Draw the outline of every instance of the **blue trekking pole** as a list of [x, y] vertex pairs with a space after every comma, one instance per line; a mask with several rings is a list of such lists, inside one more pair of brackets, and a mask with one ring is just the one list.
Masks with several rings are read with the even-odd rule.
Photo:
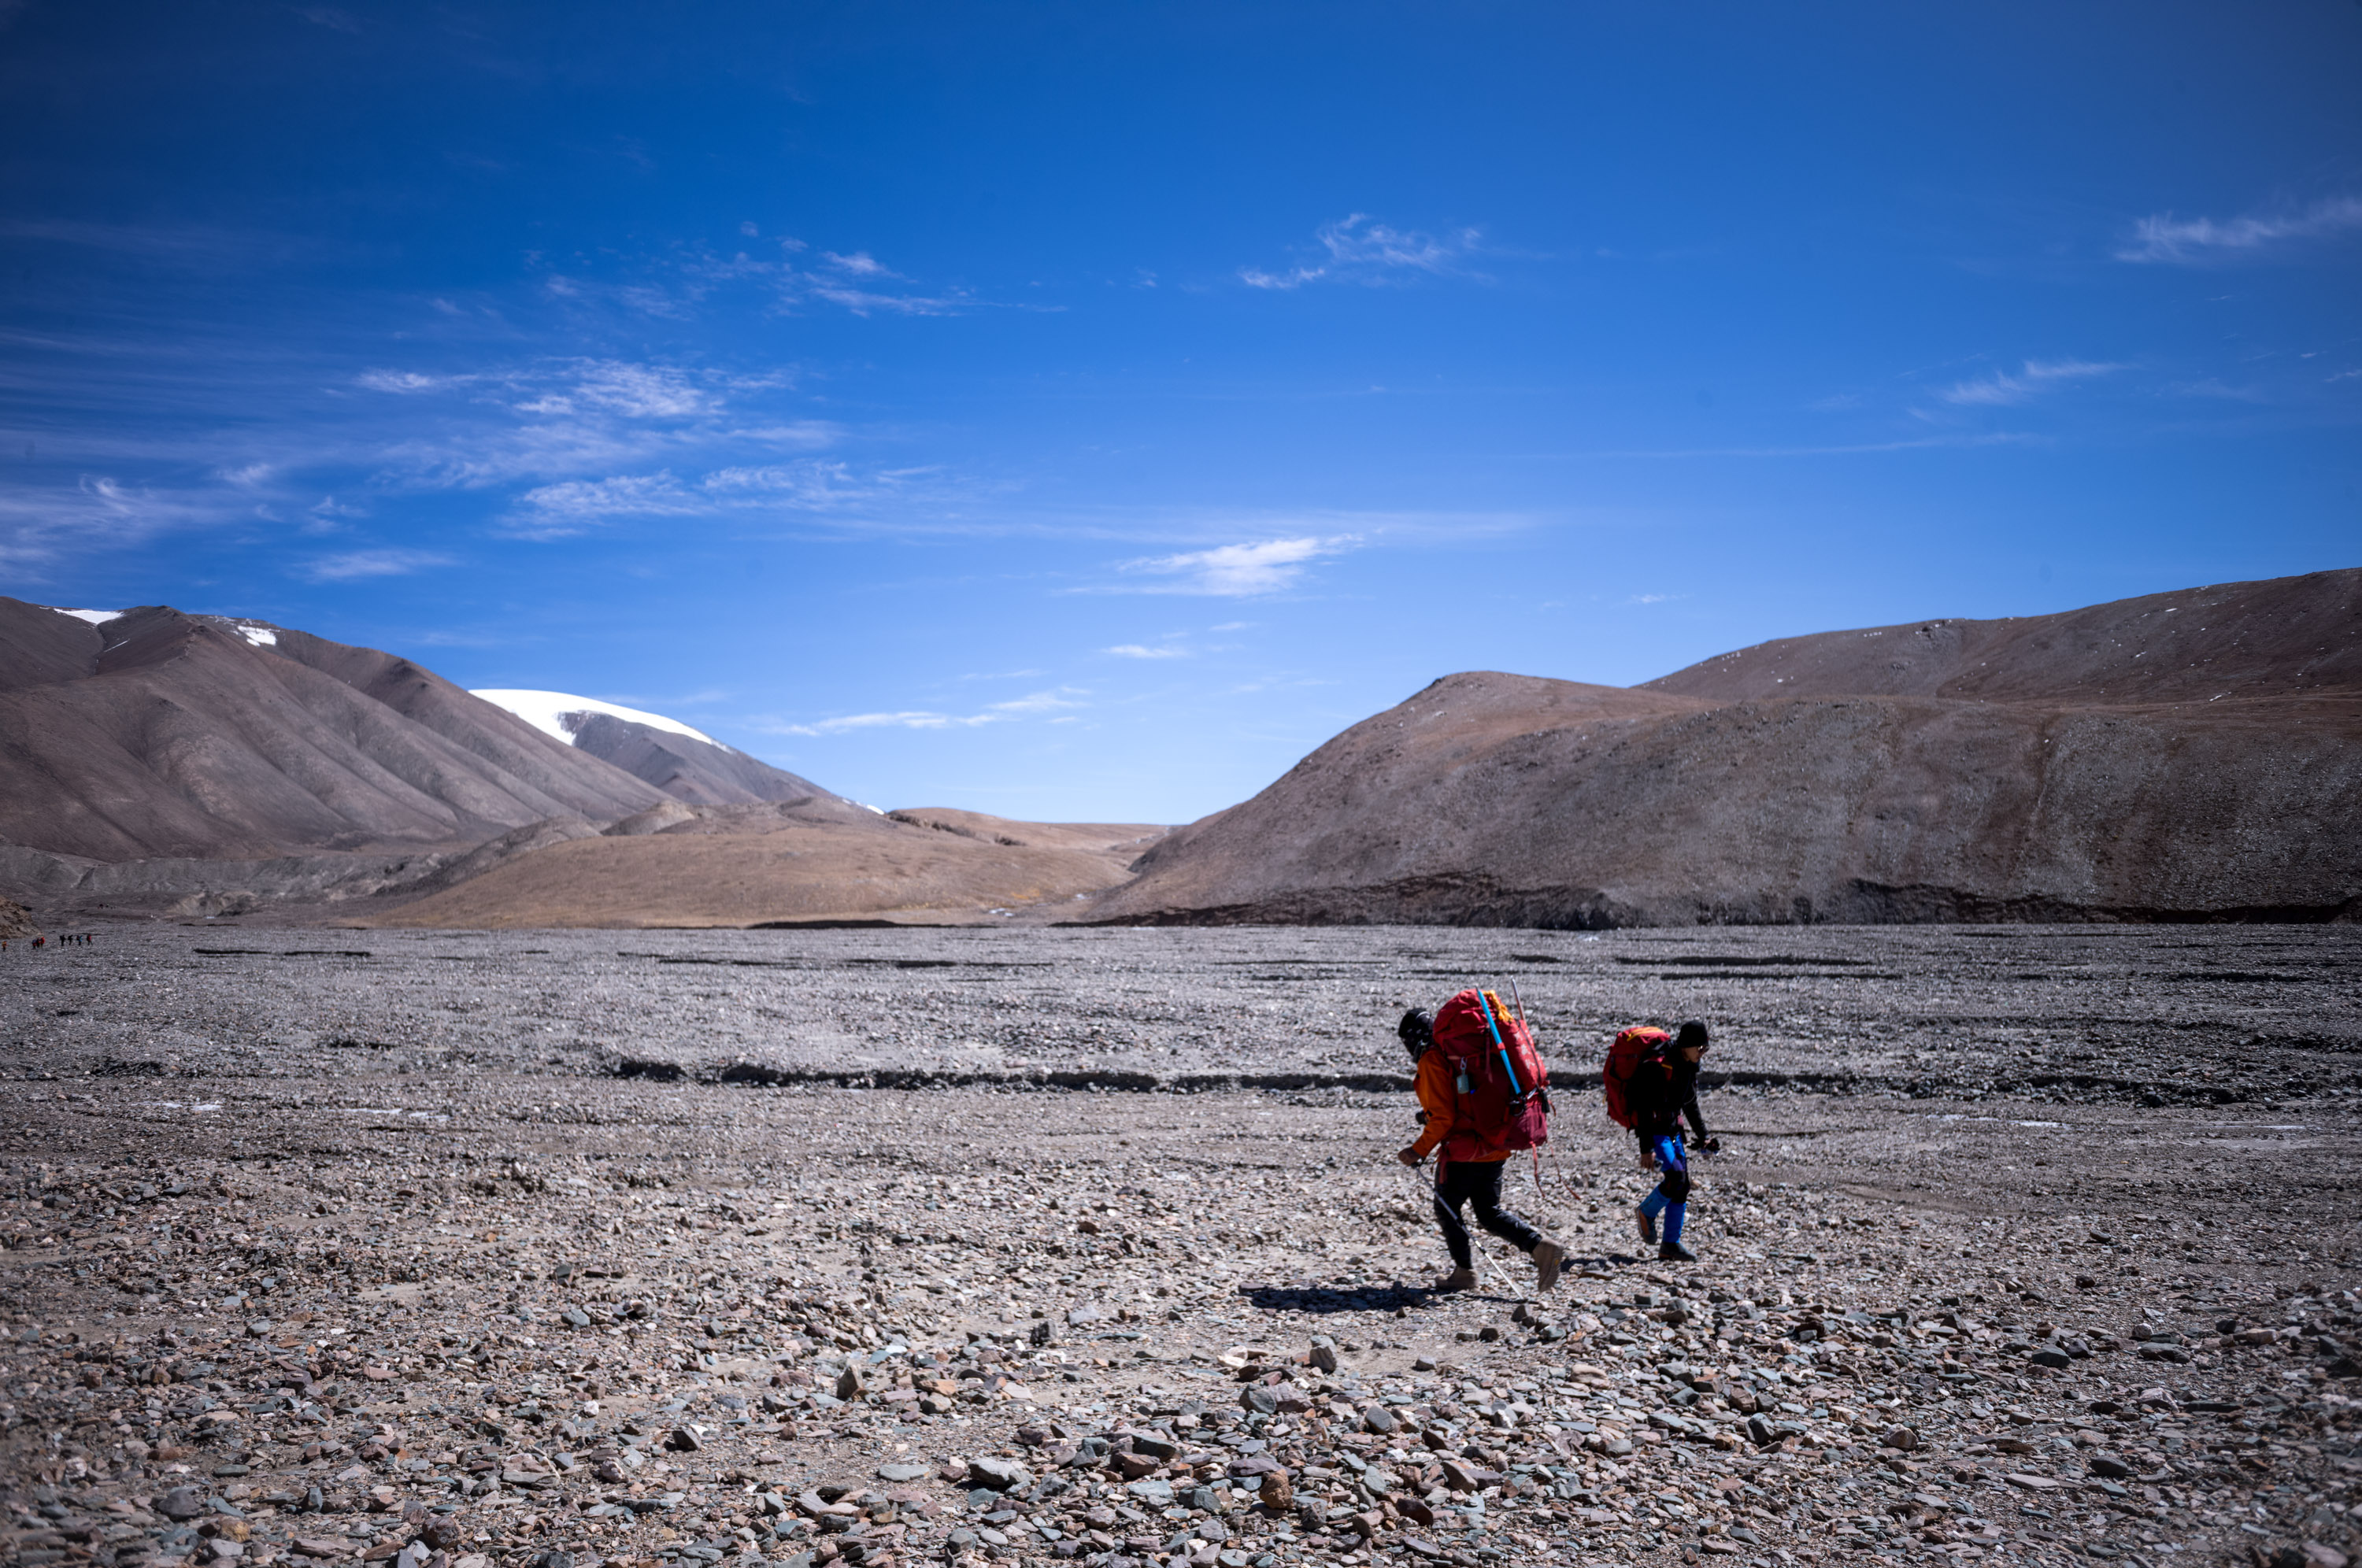
[[1493, 1015], [1492, 1006], [1481, 986], [1478, 989], [1481, 1010], [1484, 1014], [1516, 1098], [1522, 1099], [1526, 1093], [1519, 1083], [1504, 1040]]

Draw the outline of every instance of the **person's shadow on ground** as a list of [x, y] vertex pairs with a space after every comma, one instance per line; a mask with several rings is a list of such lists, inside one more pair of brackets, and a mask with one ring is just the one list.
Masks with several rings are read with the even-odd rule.
[[1326, 1315], [1423, 1306], [1437, 1299], [1437, 1293], [1423, 1287], [1398, 1286], [1352, 1287], [1320, 1286], [1255, 1286], [1240, 1287], [1240, 1294], [1250, 1305], [1262, 1309]]

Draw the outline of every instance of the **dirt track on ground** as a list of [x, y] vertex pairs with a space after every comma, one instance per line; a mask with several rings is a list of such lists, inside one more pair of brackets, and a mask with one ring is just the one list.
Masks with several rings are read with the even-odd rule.
[[[2343, 929], [1927, 929], [1551, 933], [1429, 930], [352, 933], [144, 927], [105, 931], [93, 946], [0, 955], [6, 1167], [5, 1472], [25, 1563], [370, 1559], [607, 1562], [1034, 1560], [1574, 1562], [2230, 1561], [2252, 1544], [2353, 1548], [2356, 1091], [2362, 1088], [2362, 938]], [[1483, 1290], [1444, 1297], [1419, 1289], [1442, 1262], [1414, 1178], [1386, 1157], [1412, 1131], [1392, 1017], [1471, 979], [1515, 980], [1560, 1073], [1561, 1110], [1549, 1165], [1514, 1173], [1511, 1199], [1564, 1239], [1574, 1262], [1557, 1292], [1525, 1304], [1530, 1271], [1496, 1243]], [[1610, 1027], [1698, 1015], [1717, 1030], [1709, 1110], [1729, 1150], [1702, 1169], [1694, 1269], [1639, 1258], [1628, 1211], [1643, 1185], [1577, 1079]]]

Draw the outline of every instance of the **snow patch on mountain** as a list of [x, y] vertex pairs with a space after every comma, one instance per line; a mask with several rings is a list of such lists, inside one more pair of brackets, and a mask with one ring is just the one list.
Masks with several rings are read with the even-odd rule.
[[57, 613], [84, 621], [93, 625], [99, 625], [119, 617], [125, 612], [115, 610], [82, 609], [52, 607]]
[[513, 689], [475, 689], [470, 694], [502, 708], [556, 739], [572, 745], [584, 721], [591, 714], [602, 713], [734, 751], [707, 734], [676, 720], [652, 712], [562, 692]]

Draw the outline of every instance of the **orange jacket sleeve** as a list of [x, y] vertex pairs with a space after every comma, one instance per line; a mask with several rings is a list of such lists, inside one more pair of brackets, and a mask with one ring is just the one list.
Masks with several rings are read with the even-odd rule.
[[1453, 1125], [1456, 1102], [1454, 1077], [1450, 1060], [1442, 1050], [1431, 1047], [1419, 1060], [1415, 1086], [1417, 1097], [1428, 1118], [1413, 1148], [1414, 1156], [1423, 1159], [1449, 1135]]

